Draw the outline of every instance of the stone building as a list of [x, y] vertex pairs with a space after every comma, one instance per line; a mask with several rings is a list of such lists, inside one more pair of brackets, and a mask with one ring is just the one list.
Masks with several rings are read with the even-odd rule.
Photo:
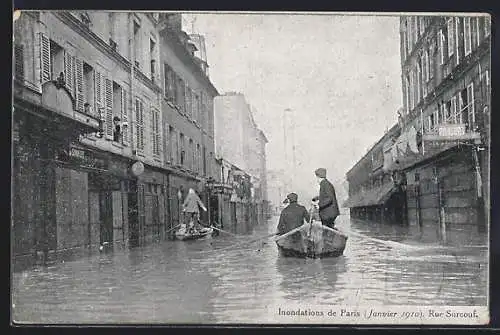
[[[204, 181], [215, 169], [213, 134], [213, 112], [211, 99], [217, 94], [192, 53], [188, 38], [171, 26], [163, 25], [168, 19], [156, 13], [85, 11], [23, 11], [14, 24], [13, 179], [13, 253], [15, 258], [30, 260], [34, 254], [59, 255], [64, 251], [71, 253], [87, 248], [135, 245], [165, 237], [173, 221], [179, 185], [204, 188]], [[169, 105], [163, 63], [165, 57], [173, 58], [180, 78], [194, 87], [205, 89], [204, 105], [196, 110], [204, 110], [206, 137], [195, 121]], [[179, 151], [172, 150], [170, 127], [186, 133]], [[186, 90], [179, 90], [175, 100], [184, 107], [190, 100]], [[177, 164], [183, 155], [183, 164]]]
[[252, 113], [252, 108], [247, 102], [243, 94], [234, 92], [221, 95], [214, 99], [215, 131], [215, 141], [217, 156], [229, 163], [237, 171], [243, 171], [245, 175], [249, 176], [249, 181], [251, 184], [251, 196], [248, 203], [239, 203], [238, 197], [232, 197], [233, 201], [238, 201], [238, 206], [252, 207], [258, 222], [262, 222], [265, 218], [265, 212], [267, 208], [267, 192], [266, 159], [265, 145], [268, 141], [263, 132], [259, 129], [254, 120]]
[[[422, 241], [461, 244], [485, 243], [485, 232], [489, 218], [490, 199], [489, 190], [490, 164], [489, 157], [491, 101], [490, 67], [491, 39], [490, 16], [402, 16], [400, 20], [400, 44], [402, 69], [403, 107], [398, 113], [398, 130], [389, 138], [382, 138], [377, 146], [383, 150], [384, 169], [405, 192], [405, 219], [413, 236], [419, 236]], [[363, 158], [348, 174], [350, 181], [350, 192], [362, 194], [366, 186], [372, 179], [369, 159]], [[371, 218], [366, 208], [352, 209], [353, 204], [364, 197], [360, 195], [359, 199], [350, 199], [347, 203], [355, 217]]]
[[407, 183], [408, 220], [412, 228], [421, 233], [425, 239], [457, 243], [471, 243], [485, 234], [478, 234], [486, 228], [489, 215], [489, 185], [490, 97], [491, 93], [490, 78], [491, 36], [490, 16], [450, 16], [446, 17], [402, 16], [400, 22], [402, 78], [404, 110], [401, 116], [402, 133], [394, 145], [398, 153], [393, 169], [403, 172]]

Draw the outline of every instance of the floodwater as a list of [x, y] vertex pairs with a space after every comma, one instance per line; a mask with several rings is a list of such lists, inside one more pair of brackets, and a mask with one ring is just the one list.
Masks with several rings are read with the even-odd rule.
[[263, 323], [272, 322], [271, 306], [299, 303], [317, 305], [487, 305], [487, 249], [478, 247], [458, 250], [414, 243], [394, 226], [379, 225], [376, 231], [361, 222], [351, 222], [348, 216], [340, 216], [336, 227], [348, 233], [349, 237], [344, 255], [338, 258], [322, 259], [279, 258], [275, 243], [269, 238], [258, 239], [275, 231], [276, 218], [236, 237], [226, 234], [204, 240], [186, 242], [166, 241], [139, 248], [96, 254], [77, 260], [12, 274], [12, 317], [14, 321], [24, 323], [72, 323]]

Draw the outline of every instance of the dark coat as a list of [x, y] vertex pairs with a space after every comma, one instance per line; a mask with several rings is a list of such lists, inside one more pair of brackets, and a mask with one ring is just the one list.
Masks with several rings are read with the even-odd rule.
[[299, 227], [304, 224], [304, 220], [309, 221], [310, 216], [308, 212], [305, 207], [300, 205], [296, 203], [290, 203], [281, 213], [277, 229], [277, 233], [281, 235], [290, 231], [295, 228]]
[[332, 184], [326, 179], [325, 179], [320, 182], [319, 203], [319, 213], [322, 220], [334, 220], [339, 214], [339, 209], [336, 197], [335, 190]]

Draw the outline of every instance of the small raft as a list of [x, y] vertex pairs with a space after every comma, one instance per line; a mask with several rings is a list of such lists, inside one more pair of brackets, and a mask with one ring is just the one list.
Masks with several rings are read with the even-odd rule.
[[313, 258], [338, 257], [342, 255], [346, 246], [347, 236], [336, 229], [328, 227], [317, 221], [311, 223], [307, 223], [288, 235], [284, 233], [282, 238], [278, 237], [275, 241], [282, 256], [286, 257]]
[[214, 231], [213, 228], [209, 227], [204, 227], [200, 229], [190, 232], [185, 229], [180, 229], [175, 232], [175, 238], [182, 241], [193, 240], [201, 239], [207, 237], [207, 236], [211, 236]]

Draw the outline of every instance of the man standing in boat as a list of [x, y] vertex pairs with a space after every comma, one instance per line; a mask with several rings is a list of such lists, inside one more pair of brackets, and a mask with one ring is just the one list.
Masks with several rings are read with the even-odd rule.
[[339, 209], [337, 201], [334, 186], [326, 178], [326, 169], [322, 168], [318, 168], [315, 172], [320, 187], [318, 201], [319, 199], [319, 214], [323, 225], [333, 228], [335, 223], [335, 220], [339, 214]]
[[290, 231], [295, 228], [302, 226], [304, 224], [304, 220], [309, 221], [310, 217], [308, 212], [305, 207], [297, 203], [298, 197], [297, 193], [291, 193], [287, 195], [288, 205], [281, 213], [277, 229], [276, 235], [281, 235]]
[[190, 188], [187, 196], [183, 204], [183, 212], [188, 214], [189, 223], [188, 229], [193, 230], [198, 223], [199, 215], [199, 207], [201, 207], [203, 211], [207, 211], [207, 210], [200, 198], [192, 188]]

